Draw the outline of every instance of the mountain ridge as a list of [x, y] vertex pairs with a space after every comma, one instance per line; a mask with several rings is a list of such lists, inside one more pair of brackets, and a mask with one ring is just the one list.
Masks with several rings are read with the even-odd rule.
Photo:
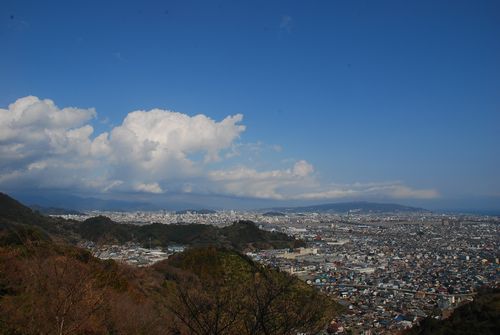
[[60, 217], [50, 217], [42, 215], [5, 194], [0, 192], [0, 234], [6, 235], [9, 240], [22, 243], [15, 235], [20, 231], [38, 230], [38, 233], [23, 234], [29, 236], [48, 236], [56, 240], [64, 240], [73, 244], [82, 240], [107, 243], [123, 243], [132, 242], [139, 243], [145, 246], [165, 247], [172, 243], [178, 243], [193, 246], [204, 246], [211, 245], [230, 248], [242, 251], [248, 249], [292, 248], [302, 246], [304, 242], [295, 239], [283, 233], [260, 230], [253, 221], [236, 221], [232, 225], [221, 228], [212, 225], [196, 224], [164, 224], [156, 223], [144, 225], [135, 225], [115, 222], [106, 216], [96, 216], [83, 221], [67, 220]]
[[266, 212], [295, 213], [308, 213], [312, 212], [325, 213], [347, 213], [351, 212], [362, 213], [399, 213], [403, 212], [407, 213], [412, 212], [431, 212], [423, 208], [409, 206], [392, 203], [383, 203], [363, 201], [355, 201], [351, 202], [327, 203], [322, 204], [305, 206], [283, 207], [275, 207], [262, 209], [259, 211]]

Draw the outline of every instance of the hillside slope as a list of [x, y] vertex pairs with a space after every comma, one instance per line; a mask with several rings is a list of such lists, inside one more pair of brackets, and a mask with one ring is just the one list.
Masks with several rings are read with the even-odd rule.
[[236, 251], [211, 247], [191, 249], [170, 259], [147, 268], [136, 268], [110, 261], [102, 261], [91, 256], [89, 252], [67, 245], [38, 240], [20, 245], [0, 245], [0, 334], [176, 334], [180, 335], [189, 334], [294, 334], [322, 329], [340, 309], [337, 304], [297, 279], [288, 275], [257, 264]]
[[500, 289], [487, 289], [480, 291], [473, 301], [456, 309], [448, 319], [442, 320], [436, 320], [432, 318], [428, 318], [422, 321], [419, 326], [413, 328], [405, 334], [408, 335], [492, 335], [499, 334], [500, 330]]
[[35, 230], [41, 235], [57, 240], [64, 240], [68, 242], [76, 243], [81, 240], [88, 240], [105, 243], [119, 243], [134, 242], [147, 246], [164, 247], [170, 244], [183, 244], [193, 246], [207, 246], [212, 245], [243, 250], [257, 248], [291, 248], [302, 246], [302, 242], [284, 234], [260, 230], [253, 222], [245, 221], [236, 222], [231, 226], [220, 228], [211, 225], [193, 224], [173, 224], [167, 225], [163, 224], [135, 225], [117, 223], [106, 217], [102, 216], [93, 217], [82, 222], [44, 216], [34, 211], [8, 196], [0, 193], [0, 227], [6, 231], [8, 226], [12, 236], [14, 226], [22, 230]]

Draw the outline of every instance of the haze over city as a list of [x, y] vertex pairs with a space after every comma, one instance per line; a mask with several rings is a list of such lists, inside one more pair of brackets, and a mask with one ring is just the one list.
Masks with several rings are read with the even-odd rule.
[[417, 1], [281, 2], [185, 1], [117, 2], [5, 1], [0, 6], [0, 37], [3, 47], [0, 68], [0, 191], [25, 199], [61, 199], [69, 196], [114, 199], [177, 207], [250, 208], [360, 200], [397, 203], [434, 209], [500, 211], [500, 7], [498, 1]]

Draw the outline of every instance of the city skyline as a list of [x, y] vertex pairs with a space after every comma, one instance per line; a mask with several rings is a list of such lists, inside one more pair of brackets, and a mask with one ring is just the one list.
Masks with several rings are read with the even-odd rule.
[[500, 45], [499, 4], [493, 1], [471, 2], [322, 2], [312, 5], [296, 2], [217, 3], [149, 2], [145, 5], [120, 1], [103, 7], [96, 2], [70, 4], [54, 2], [7, 1], [1, 5], [0, 39], [5, 47], [0, 67], [0, 191], [27, 195], [100, 197], [133, 201], [205, 204], [209, 207], [265, 207], [262, 205], [340, 202], [355, 200], [401, 203], [435, 209], [479, 209], [500, 210], [500, 95]]

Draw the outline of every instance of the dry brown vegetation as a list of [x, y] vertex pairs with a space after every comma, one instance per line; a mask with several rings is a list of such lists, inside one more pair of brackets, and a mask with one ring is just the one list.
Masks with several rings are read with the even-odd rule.
[[[224, 239], [221, 247], [209, 246], [214, 231], [207, 233], [192, 232], [196, 227], [181, 228], [173, 227], [179, 231], [169, 231], [169, 236], [192, 239], [203, 242], [204, 247], [193, 248], [148, 268], [138, 268], [110, 261], [103, 261], [93, 257], [88, 251], [71, 246], [67, 241], [78, 240], [78, 235], [68, 234], [68, 230], [78, 227], [77, 223], [44, 217], [32, 211], [8, 196], [0, 193], [0, 334], [18, 335], [23, 334], [203, 334], [295, 334], [299, 332], [314, 333], [323, 328], [338, 310], [338, 305], [294, 277], [255, 263], [234, 249], [235, 247], [253, 245], [257, 242], [272, 246], [273, 243], [295, 243], [280, 236], [261, 232], [252, 223], [240, 222], [222, 231]], [[114, 229], [114, 236], [121, 236], [120, 225], [98, 218], [89, 231], [104, 233]], [[152, 225], [146, 233], [166, 233], [157, 225]]]
[[210, 247], [190, 250], [149, 268], [136, 268], [110, 261], [102, 261], [93, 257], [86, 251], [69, 246], [43, 242], [28, 242], [20, 246], [1, 246], [0, 252], [0, 334], [294, 334], [298, 331], [314, 332], [324, 327], [335, 312], [336, 304], [303, 283], [288, 275], [259, 265], [235, 251]]

